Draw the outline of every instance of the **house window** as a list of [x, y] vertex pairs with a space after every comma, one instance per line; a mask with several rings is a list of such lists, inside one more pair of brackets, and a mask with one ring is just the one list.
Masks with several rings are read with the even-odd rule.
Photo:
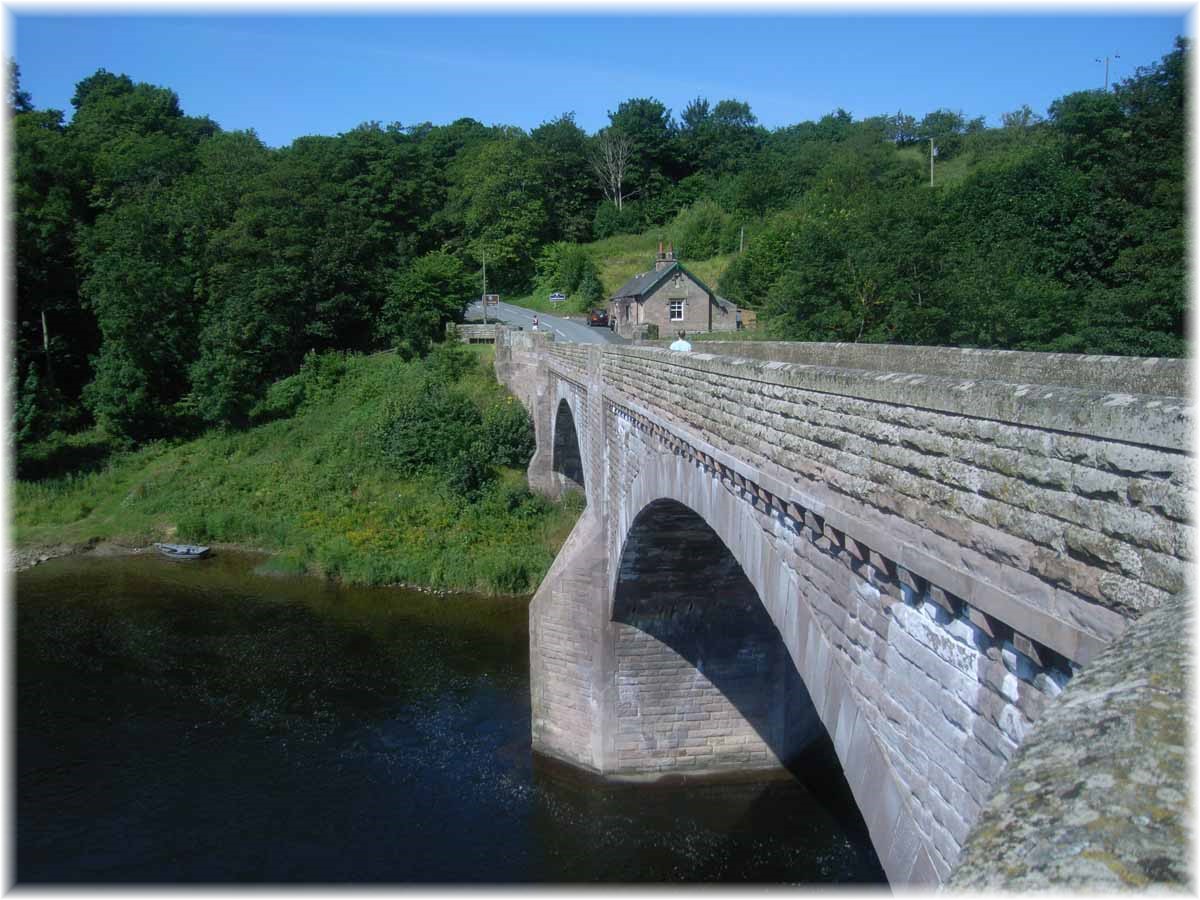
[[684, 300], [672, 300], [669, 307], [671, 321], [682, 321], [684, 318]]

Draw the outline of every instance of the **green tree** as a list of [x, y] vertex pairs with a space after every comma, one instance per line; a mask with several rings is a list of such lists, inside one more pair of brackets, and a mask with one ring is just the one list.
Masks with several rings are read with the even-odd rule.
[[928, 113], [922, 118], [916, 129], [916, 138], [922, 142], [933, 141], [941, 157], [947, 159], [957, 154], [962, 145], [962, 135], [966, 132], [968, 123], [966, 118], [962, 112], [943, 108]]
[[482, 266], [485, 254], [489, 287], [504, 292], [518, 291], [527, 287], [533, 275], [536, 247], [546, 228], [545, 204], [529, 139], [519, 132], [481, 143], [465, 151], [454, 163], [454, 182], [450, 188], [448, 203], [462, 219], [462, 246], [469, 258]]
[[630, 162], [627, 180], [628, 188], [625, 194], [627, 198], [636, 198], [646, 211], [650, 221], [663, 221], [666, 215], [673, 215], [675, 211], [663, 202], [671, 182], [682, 174], [679, 147], [676, 139], [677, 127], [668, 108], [655, 98], [633, 98], [620, 103], [617, 110], [609, 112], [610, 128], [626, 138], [630, 145]]
[[20, 70], [15, 61], [10, 58], [8, 62], [9, 86], [8, 94], [9, 98], [9, 110], [11, 116], [19, 113], [30, 112], [34, 109], [31, 95], [20, 88]]
[[187, 391], [187, 368], [193, 357], [200, 310], [194, 301], [197, 277], [191, 266], [185, 239], [188, 213], [172, 191], [147, 191], [102, 214], [89, 232], [82, 251], [88, 262], [82, 293], [94, 314], [103, 338], [92, 381], [84, 393], [90, 410], [114, 432], [138, 440], [169, 435], [181, 426], [175, 406]]
[[135, 83], [126, 75], [117, 76], [102, 69], [77, 84], [72, 101], [75, 112], [67, 129], [74, 144], [89, 162], [90, 198], [95, 207], [104, 208], [122, 201], [141, 190], [162, 187], [191, 169], [195, 160], [193, 149], [200, 141], [220, 130], [210, 119], [185, 117], [174, 91], [145, 83]]
[[[99, 349], [100, 335], [92, 312], [83, 306], [79, 293], [82, 278], [75, 240], [81, 223], [89, 218], [84, 177], [85, 164], [66, 135], [60, 110], [29, 110], [13, 115], [13, 227], [16, 319], [13, 335], [16, 365], [21, 372], [37, 371], [39, 422], [49, 427], [79, 420], [81, 388], [92, 378], [87, 359]], [[19, 395], [29, 380], [24, 377], [17, 383]]]
[[592, 227], [592, 212], [600, 196], [588, 160], [588, 136], [575, 122], [573, 113], [566, 113], [533, 129], [530, 135], [537, 176], [543, 187], [546, 218], [545, 236], [552, 240], [581, 241], [590, 238]]
[[473, 275], [466, 271], [460, 260], [446, 252], [437, 251], [420, 257], [393, 277], [382, 312], [380, 328], [382, 336], [408, 356], [424, 354], [444, 334], [446, 322], [461, 320], [466, 307], [477, 295], [477, 285]]
[[702, 154], [702, 166], [704, 170], [717, 175], [741, 171], [761, 148], [763, 141], [763, 131], [757, 127], [757, 119], [747, 102], [725, 99], [717, 103], [708, 119], [705, 140], [706, 145]]

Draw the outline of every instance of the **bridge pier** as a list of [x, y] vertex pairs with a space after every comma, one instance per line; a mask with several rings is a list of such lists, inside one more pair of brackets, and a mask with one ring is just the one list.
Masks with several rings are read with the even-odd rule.
[[610, 704], [611, 682], [605, 678], [612, 666], [606, 656], [603, 592], [607, 581], [606, 559], [594, 551], [600, 542], [601, 532], [599, 518], [590, 507], [580, 518], [530, 604], [531, 711], [533, 750], [597, 774], [607, 771], [604, 738], [605, 708]]
[[803, 751], [827, 735], [786, 646], [738, 564], [697, 516], [677, 504], [664, 504], [648, 513], [642, 532], [627, 549], [615, 581], [605, 556], [596, 554], [605, 525], [591, 508], [582, 516], [530, 604], [530, 626], [533, 748], [538, 752], [615, 780], [647, 781], [684, 776], [758, 777], [787, 768]]

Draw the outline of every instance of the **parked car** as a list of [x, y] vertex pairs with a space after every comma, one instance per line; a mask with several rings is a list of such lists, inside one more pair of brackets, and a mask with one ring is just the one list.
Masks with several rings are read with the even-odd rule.
[[609, 326], [609, 319], [607, 311], [599, 308], [591, 310], [589, 317], [589, 325], [596, 327], [605, 327]]

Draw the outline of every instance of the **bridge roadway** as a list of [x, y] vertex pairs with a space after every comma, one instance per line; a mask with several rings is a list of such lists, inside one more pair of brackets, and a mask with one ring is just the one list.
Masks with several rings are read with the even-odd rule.
[[[627, 343], [626, 339], [619, 336], [607, 328], [593, 327], [581, 322], [501, 302], [488, 308], [488, 321], [497, 321], [526, 330], [531, 330], [536, 316], [540, 329], [554, 335], [556, 340], [580, 343]], [[466, 319], [482, 321], [484, 316], [482, 304], [476, 300], [466, 311]]]
[[[538, 446], [529, 468], [530, 485], [547, 494], [583, 490], [586, 509], [530, 604], [532, 737], [536, 751], [614, 780], [743, 775], [803, 765], [806, 747], [831, 741], [891, 884], [946, 884], [971, 840], [995, 841], [995, 822], [1007, 822], [1001, 779], [1039, 723], [1065, 710], [1080, 671], [1131, 672], [1162, 680], [1143, 648], [1185, 639], [1180, 604], [1192, 551], [1190, 425], [1186, 361], [862, 345], [704, 344], [704, 352], [674, 353], [654, 345], [581, 345], [500, 327], [497, 334], [496, 374], [532, 411]], [[1187, 869], [1169, 852], [1146, 852], [1143, 876], [1131, 875], [1124, 857], [1080, 842], [1116, 881], [1165, 880]], [[1133, 775], [1159, 783], [1177, 768], [1118, 764], [1083, 786], [1046, 782], [1051, 799], [1037, 809], [1046, 835], [1046, 806]], [[1161, 811], [1144, 816], [1152, 835], [1137, 846], [1171, 845]], [[1124, 639], [1145, 614], [1151, 638]], [[1070, 836], [1093, 821], [1085, 816], [1055, 832]], [[1028, 743], [1053, 757], [1055, 740]], [[975, 871], [969, 882], [1005, 886]], [[1155, 704], [1182, 696], [1162, 689]]]

